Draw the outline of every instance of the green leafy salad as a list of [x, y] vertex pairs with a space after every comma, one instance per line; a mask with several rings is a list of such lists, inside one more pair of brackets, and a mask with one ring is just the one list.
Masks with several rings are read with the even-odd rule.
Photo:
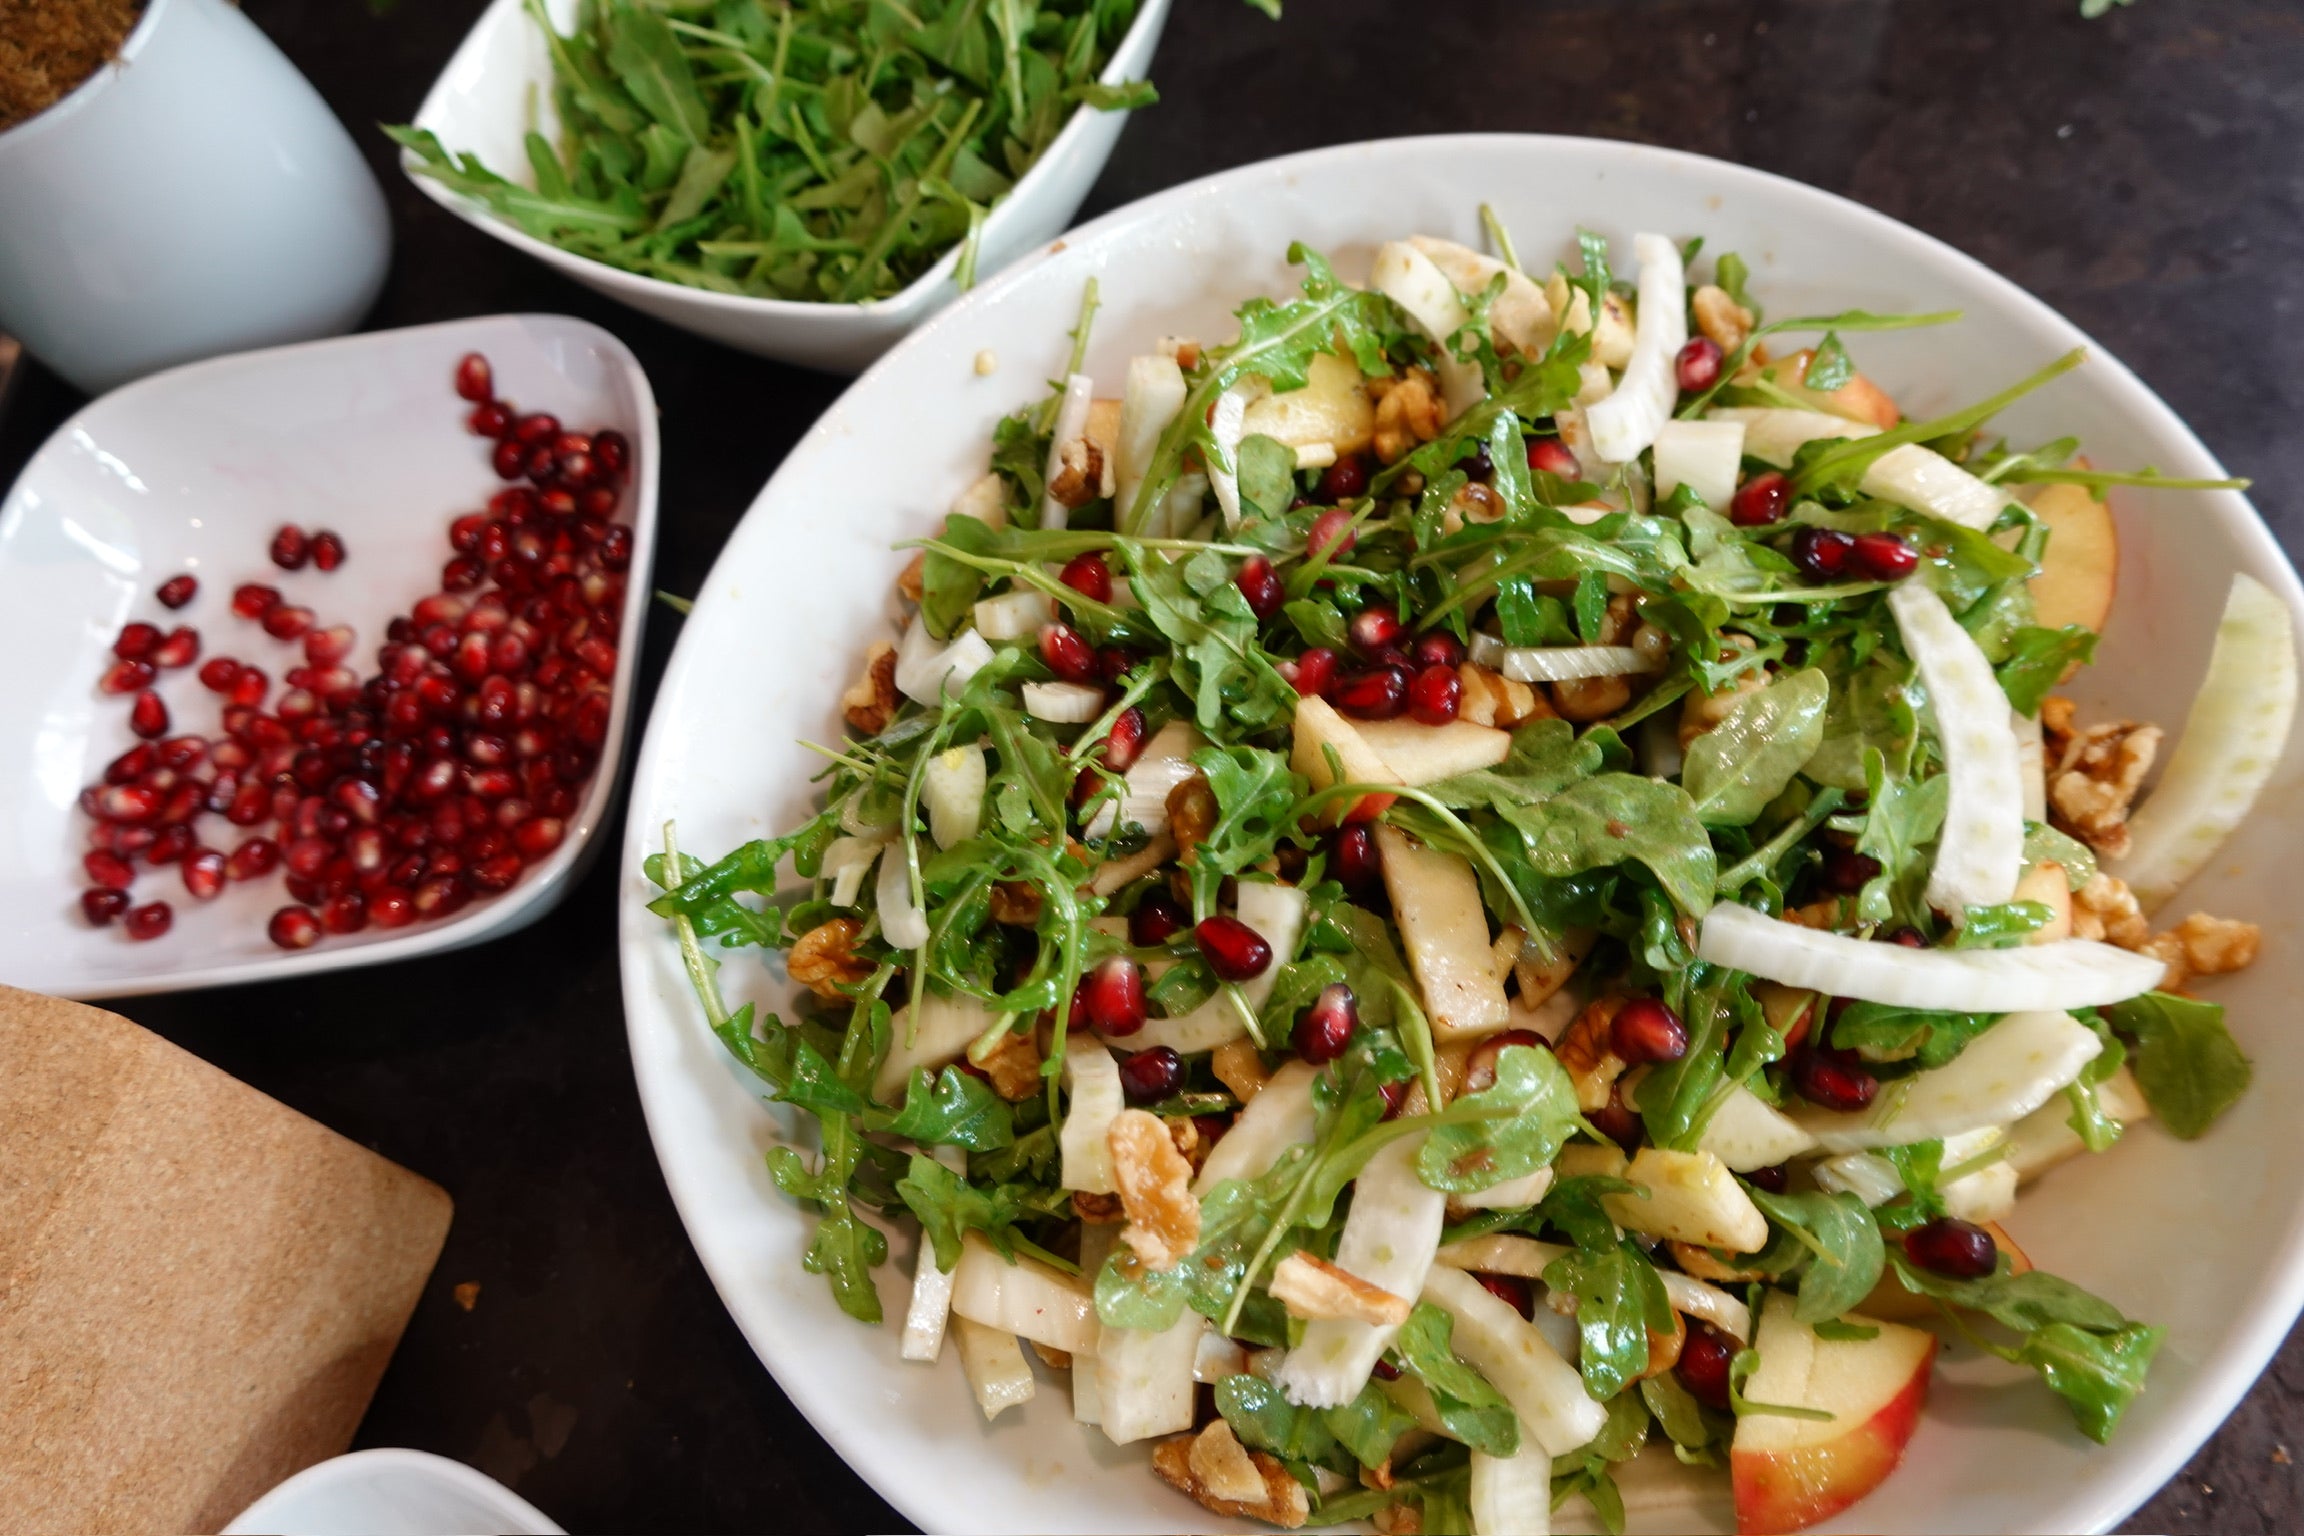
[[[2162, 1330], [2029, 1263], [2013, 1235], [2020, 1190], [2058, 1162], [2145, 1133], [2199, 1137], [2246, 1089], [2250, 1065], [2195, 982], [2252, 961], [2257, 928], [2200, 913], [2159, 931], [2151, 919], [2246, 816], [2288, 736], [2297, 666], [2288, 609], [2239, 576], [2182, 736], [2131, 719], [2086, 720], [2054, 689], [2093, 655], [2117, 555], [2105, 487], [2198, 484], [2090, 468], [2071, 440], [2017, 447], [1988, 431], [1996, 411], [2081, 361], [2068, 356], [1970, 407], [1916, 422], [1855, 365], [1846, 339], [1957, 315], [1764, 317], [1740, 259], [1642, 233], [1625, 254], [1587, 233], [1555, 271], [1526, 271], [1491, 217], [1492, 255], [1425, 236], [1381, 246], [1364, 287], [1298, 247], [1299, 294], [1247, 300], [1224, 343], [1169, 339], [1101, 381], [1086, 374], [1093, 287], [1061, 383], [995, 428], [989, 465], [902, 577], [913, 617], [865, 657], [812, 819], [706, 863], [666, 843], [648, 867], [712, 1028], [775, 1099], [814, 1117], [819, 1147], [770, 1153], [775, 1182], [815, 1217], [808, 1263], [852, 1317], [877, 1325], [890, 1216], [921, 1230], [901, 1353], [934, 1363], [947, 1337], [987, 1418], [1029, 1399], [1052, 1370], [1086, 1431], [1148, 1445], [1155, 1473], [1212, 1511], [1289, 1526], [1371, 1519], [1384, 1531], [1531, 1533], [1576, 1497], [1620, 1529], [1625, 1477], [1725, 1468], [1741, 1531], [1793, 1530], [1847, 1507], [1892, 1472], [1920, 1417], [1939, 1342], [2024, 1365], [2101, 1441], [2142, 1387]], [[778, 950], [800, 1001], [788, 1018], [724, 1006], [716, 951]]]
[[[522, 176], [446, 149], [428, 129], [387, 128], [423, 172], [537, 239], [628, 271], [721, 293], [782, 300], [860, 302], [894, 295], [959, 246], [958, 283], [971, 285], [983, 222], [1080, 109], [1127, 110], [1158, 100], [1150, 81], [1104, 82], [1112, 52], [1137, 18], [1141, 0], [581, 0], [574, 31], [561, 35], [538, 0], [523, 0], [549, 47], [560, 141], [529, 132]], [[1249, 0], [1276, 18], [1280, 0]]]

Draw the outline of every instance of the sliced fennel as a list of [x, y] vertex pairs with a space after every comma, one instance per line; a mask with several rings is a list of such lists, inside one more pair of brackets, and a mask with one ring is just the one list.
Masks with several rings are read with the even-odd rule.
[[1379, 248], [1371, 271], [1369, 287], [1389, 298], [1405, 312], [1432, 343], [1448, 416], [1451, 420], [1480, 401], [1486, 393], [1479, 364], [1456, 359], [1448, 341], [1470, 318], [1454, 285], [1429, 256], [1407, 242], [1390, 242]]
[[1132, 358], [1125, 374], [1116, 455], [1116, 515], [1123, 530], [1156, 537], [1167, 537], [1165, 507], [1137, 509], [1136, 502], [1163, 433], [1167, 430], [1188, 394], [1188, 387], [1173, 357], [1151, 355]]
[[915, 619], [900, 638], [894, 680], [900, 692], [919, 702], [933, 706], [941, 702], [948, 682], [955, 691], [993, 658], [993, 651], [982, 635], [972, 629], [964, 631], [948, 643], [940, 644], [929, 634], [925, 621]]
[[1644, 656], [1639, 650], [1626, 646], [1593, 645], [1589, 646], [1522, 647], [1504, 649], [1498, 670], [1506, 677], [1521, 682], [1556, 682], [1607, 676], [1640, 674], [1660, 670], [1663, 661]]
[[1474, 1530], [1480, 1536], [1547, 1536], [1550, 1531], [1552, 1457], [1524, 1426], [1522, 1449], [1510, 1457], [1493, 1457], [1475, 1448], [1470, 1452], [1467, 1500]]
[[882, 931], [888, 943], [900, 949], [916, 949], [928, 942], [929, 928], [925, 915], [913, 898], [910, 869], [900, 845], [895, 845], [880, 861], [875, 887], [875, 895]]
[[1058, 1142], [1061, 1156], [1060, 1187], [1095, 1194], [1111, 1194], [1115, 1188], [1107, 1134], [1113, 1120], [1126, 1105], [1117, 1063], [1102, 1042], [1088, 1035], [1069, 1040], [1062, 1068], [1069, 1104]]
[[2023, 785], [2017, 739], [2011, 728], [2011, 708], [1987, 658], [1934, 592], [1911, 581], [1891, 591], [1888, 604], [1933, 705], [1949, 781], [1947, 809], [1927, 887], [1927, 900], [1959, 923], [1968, 907], [2002, 904], [2012, 900], [2023, 864]]
[[1823, 411], [1769, 407], [1723, 407], [1706, 411], [1706, 421], [1740, 423], [1744, 429], [1743, 453], [1781, 470], [1791, 467], [1801, 446], [1815, 440], [1876, 436], [1878, 427]]
[[1270, 385], [1263, 378], [1250, 376], [1230, 386], [1217, 397], [1210, 414], [1209, 431], [1216, 451], [1206, 471], [1227, 528], [1237, 527], [1242, 515], [1238, 476], [1240, 445], [1245, 434], [1246, 410], [1251, 401], [1270, 393]]
[[1724, 904], [1713, 907], [1701, 922], [1699, 958], [1790, 985], [1845, 997], [1933, 1011], [1976, 1012], [2094, 1007], [2127, 1000], [2155, 987], [2166, 969], [2160, 960], [2094, 941], [2068, 940], [2004, 950], [1922, 950], [1811, 930], [1743, 907]]
[[[1053, 485], [1062, 469], [1061, 455], [1066, 445], [1085, 436], [1093, 394], [1093, 381], [1088, 375], [1073, 373], [1067, 377], [1052, 431], [1048, 456], [1044, 471], [1046, 484]], [[1044, 493], [1040, 526], [1044, 529], [1064, 529], [1068, 524], [1069, 509], [1051, 492]]]
[[[1358, 1178], [1334, 1259], [1338, 1267], [1396, 1296], [1415, 1297], [1425, 1285], [1445, 1218], [1446, 1196], [1427, 1187], [1415, 1172], [1415, 1157], [1425, 1138], [1414, 1134], [1394, 1140], [1371, 1157]], [[1290, 1400], [1306, 1407], [1337, 1408], [1357, 1397], [1398, 1326], [1325, 1318], [1306, 1324], [1300, 1343], [1286, 1354], [1276, 1379]]]
[[1193, 1183], [1194, 1193], [1203, 1194], [1227, 1179], [1250, 1180], [1261, 1176], [1290, 1148], [1312, 1142], [1318, 1120], [1311, 1090], [1320, 1070], [1300, 1059], [1290, 1061], [1275, 1072], [1209, 1153]]
[[1090, 685], [1060, 681], [1023, 683], [1020, 690], [1026, 713], [1034, 718], [1058, 724], [1085, 724], [1099, 718], [1106, 706], [1106, 695], [1104, 689]]
[[1210, 1331], [1207, 1319], [1187, 1309], [1172, 1326], [1159, 1332], [1117, 1328], [1103, 1330], [1096, 1365], [1098, 1408], [1102, 1427], [1115, 1445], [1191, 1429], [1194, 1421], [1196, 1366], [1201, 1340]]
[[1625, 464], [1654, 443], [1659, 429], [1670, 419], [1677, 397], [1676, 356], [1687, 341], [1684, 288], [1685, 274], [1679, 247], [1665, 236], [1645, 232], [1634, 237], [1634, 250], [1639, 263], [1637, 324], [1632, 355], [1610, 396], [1586, 408], [1585, 416], [1593, 447], [1603, 462]]
[[[900, 1341], [900, 1357], [908, 1361], [932, 1363], [938, 1359], [947, 1328], [954, 1274], [938, 1267], [932, 1245], [923, 1233], [916, 1253], [914, 1283]], [[940, 1144], [928, 1154], [953, 1173], [965, 1175], [966, 1154], [959, 1148]]]
[[1658, 430], [1652, 447], [1656, 496], [1665, 498], [1686, 484], [1707, 507], [1724, 514], [1733, 499], [1744, 450], [1744, 427], [1733, 421], [1691, 421], [1667, 420]]
[[940, 848], [949, 848], [975, 837], [980, 829], [987, 774], [985, 751], [980, 744], [971, 743], [944, 750], [931, 759], [922, 776], [921, 803], [928, 812], [932, 837]]
[[1981, 1034], [1948, 1064], [1905, 1078], [1881, 1105], [1844, 1114], [1804, 1107], [1794, 1117], [1830, 1153], [1861, 1151], [1941, 1139], [2016, 1122], [2062, 1091], [2103, 1048], [2098, 1034], [2059, 1010], [2012, 1012]]
[[1118, 825], [1141, 825], [1147, 834], [1156, 836], [1168, 830], [1167, 795], [1197, 771], [1189, 757], [1208, 743], [1190, 721], [1178, 719], [1168, 722], [1156, 732], [1123, 776], [1125, 786], [1116, 805], [1108, 801], [1090, 822], [1087, 831], [1094, 837], [1107, 837]]
[[[930, 990], [895, 1013], [891, 1021], [891, 1047], [874, 1077], [873, 1098], [885, 1102], [900, 1102], [911, 1073], [916, 1067], [933, 1071], [959, 1058], [971, 1042], [980, 1037], [992, 1022], [992, 1013], [976, 998]], [[901, 859], [891, 858], [885, 862], [901, 867]]]
[[2297, 666], [2293, 618], [2285, 601], [2252, 577], [2236, 573], [2218, 630], [2208, 670], [2157, 787], [2130, 819], [2131, 851], [2115, 869], [2150, 913], [2200, 871], [2244, 819], [2284, 755], [2297, 703]]
[[988, 642], [1005, 643], [1035, 636], [1041, 627], [1056, 617], [1054, 601], [1036, 588], [1019, 587], [994, 597], [983, 599], [973, 605], [972, 613], [975, 630]]
[[961, 1317], [954, 1319], [953, 1330], [963, 1371], [984, 1418], [992, 1420], [1005, 1410], [1030, 1401], [1037, 1387], [1017, 1336]]
[[1566, 1455], [1592, 1442], [1607, 1422], [1607, 1409], [1588, 1395], [1578, 1371], [1511, 1305], [1489, 1292], [1466, 1271], [1437, 1266], [1424, 1278], [1423, 1297], [1449, 1313], [1453, 1323], [1450, 1342], [1453, 1351], [1485, 1376], [1514, 1408], [1526, 1436], [1550, 1456]]
[[1009, 1261], [973, 1230], [964, 1238], [962, 1255], [955, 1269], [951, 1309], [957, 1316], [1070, 1353], [1098, 1354], [1100, 1327], [1089, 1287], [1027, 1255]]
[[1866, 471], [1858, 487], [1863, 494], [1887, 500], [1941, 520], [1980, 530], [1990, 527], [2012, 498], [2005, 488], [1981, 480], [1939, 454], [1917, 444], [1905, 444], [1882, 454]]
[[1713, 1153], [1729, 1169], [1740, 1174], [1772, 1166], [1813, 1149], [1814, 1141], [1796, 1122], [1739, 1084], [1715, 1107], [1696, 1143], [1696, 1150]]

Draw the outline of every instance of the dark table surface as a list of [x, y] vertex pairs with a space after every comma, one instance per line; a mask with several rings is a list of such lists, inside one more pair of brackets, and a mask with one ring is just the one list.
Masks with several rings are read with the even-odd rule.
[[[1778, 172], [1852, 197], [1951, 242], [2044, 298], [2124, 358], [2242, 476], [2294, 555], [2304, 534], [2296, 345], [2304, 339], [2304, 9], [2291, 0], [2145, 0], [2091, 23], [2072, 0], [1295, 0], [1277, 27], [1233, 0], [1177, 0], [1155, 73], [1166, 99], [1131, 123], [1084, 213], [1093, 214], [1188, 178], [1279, 153], [1368, 137], [1471, 129], [1593, 134], [1682, 147]], [[360, 1432], [360, 1444], [421, 1447], [472, 1463], [513, 1486], [571, 1529], [878, 1531], [905, 1527], [792, 1410], [729, 1320], [680, 1227], [653, 1158], [628, 1064], [615, 958], [614, 860], [603, 859], [549, 921], [486, 947], [346, 976], [129, 1001], [120, 1011], [450, 1190], [457, 1210], [445, 1253]], [[450, 218], [402, 179], [375, 124], [408, 118], [482, 0], [246, 0], [246, 10], [309, 76], [362, 142], [392, 202], [398, 245], [376, 328], [499, 311], [566, 311], [611, 327], [640, 355], [663, 405], [662, 536], [656, 584], [691, 593], [781, 454], [834, 398], [842, 382], [724, 350], [609, 303]], [[2236, 1414], [2130, 1529], [2268, 1533], [2304, 1526], [2304, 1337], [2294, 1337]], [[34, 366], [0, 421], [0, 486], [80, 400]], [[660, 609], [647, 636], [639, 703], [646, 706], [678, 626]], [[462, 1281], [480, 1286], [468, 1311], [451, 1294]]]

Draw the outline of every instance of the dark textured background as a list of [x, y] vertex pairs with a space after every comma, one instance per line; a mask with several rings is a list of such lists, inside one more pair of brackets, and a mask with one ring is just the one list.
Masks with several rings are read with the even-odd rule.
[[[2072, 0], [1725, 0], [1709, 4], [1598, 0], [1296, 0], [1276, 27], [1233, 0], [1178, 0], [1155, 70], [1165, 101], [1133, 122], [1084, 212], [1093, 214], [1178, 181], [1278, 153], [1358, 138], [1473, 129], [1597, 134], [1677, 146], [1776, 171], [1852, 197], [1951, 242], [2038, 294], [2115, 350], [2194, 425], [2285, 537], [2298, 537], [2304, 441], [2294, 430], [2304, 277], [2304, 7], [2291, 0], [2150, 0], [2087, 23]], [[627, 1062], [614, 956], [613, 861], [602, 860], [550, 921], [484, 948], [343, 977], [128, 1002], [121, 1011], [451, 1190], [458, 1210], [445, 1255], [362, 1430], [361, 1444], [418, 1446], [480, 1465], [575, 1530], [889, 1530], [902, 1525], [792, 1411], [725, 1315], [678, 1224], [651, 1154]], [[480, 7], [479, 0], [403, 0], [379, 17], [354, 0], [246, 0], [246, 7], [354, 128], [391, 196], [399, 248], [375, 327], [512, 309], [574, 312], [623, 335], [649, 370], [664, 409], [662, 588], [690, 593], [782, 453], [837, 393], [839, 382], [722, 350], [610, 304], [453, 220], [402, 180], [374, 123], [406, 119]], [[2304, 1484], [2288, 1448], [2304, 1446], [2304, 1339], [2296, 1339], [2187, 1471], [2133, 1518], [2137, 1530], [2271, 1533], [2304, 1527]], [[35, 367], [0, 421], [0, 486], [79, 400]], [[660, 610], [647, 641], [641, 703], [649, 699], [677, 624]], [[450, 1296], [466, 1280], [482, 1288], [470, 1313]]]

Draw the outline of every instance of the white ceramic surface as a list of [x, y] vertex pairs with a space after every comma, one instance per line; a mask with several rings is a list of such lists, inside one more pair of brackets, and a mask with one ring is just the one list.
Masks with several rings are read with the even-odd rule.
[[[1094, 222], [939, 317], [854, 385], [778, 469], [706, 582], [668, 670], [636, 777], [624, 871], [623, 986], [638, 1081], [670, 1188], [721, 1295], [777, 1381], [839, 1452], [909, 1517], [931, 1530], [1160, 1531], [1222, 1524], [1151, 1479], [1141, 1446], [1118, 1450], [1073, 1423], [1055, 1386], [987, 1428], [950, 1357], [932, 1369], [896, 1357], [913, 1243], [901, 1236], [879, 1282], [890, 1325], [876, 1332], [847, 1320], [800, 1262], [813, 1223], [772, 1187], [760, 1154], [792, 1124], [767, 1108], [705, 1027], [638, 867], [663, 822], [676, 817], [684, 849], [708, 856], [806, 815], [818, 762], [793, 739], [839, 740], [838, 698], [868, 641], [889, 634], [895, 540], [922, 535], [986, 463], [988, 430], [1059, 368], [1083, 280], [1095, 275], [1103, 298], [1087, 369], [1111, 392], [1126, 358], [1163, 332], [1223, 339], [1240, 299], [1292, 286], [1282, 255], [1293, 238], [1328, 251], [1346, 276], [1365, 275], [1375, 242], [1419, 230], [1479, 243], [1478, 204], [1493, 201], [1532, 266], [1568, 256], [1577, 223], [1607, 232], [1623, 259], [1634, 231], [1654, 229], [1744, 254], [1772, 314], [1963, 308], [1969, 322], [1946, 330], [1852, 338], [1860, 363], [1921, 417], [1988, 393], [2085, 339], [2038, 301], [1951, 249], [1852, 203], [1775, 177], [1684, 154], [1620, 143], [1501, 136], [1397, 141], [1333, 149], [1244, 168], [1159, 195]], [[2108, 1527], [2178, 1469], [2252, 1382], [2304, 1300], [2304, 1120], [2290, 1106], [2304, 1075], [2304, 1036], [2290, 1019], [2304, 976], [2291, 874], [2304, 855], [2293, 750], [2260, 809], [2224, 857], [2176, 904], [2263, 921], [2264, 959], [2212, 987], [2257, 1066], [2257, 1088], [2204, 1139], [2186, 1145], [2147, 1125], [2111, 1154], [2060, 1168], [2028, 1195], [2009, 1225], [2036, 1261], [2169, 1328], [2150, 1386], [2109, 1449], [2086, 1443], [2052, 1395], [2012, 1369], [1953, 1348], [1904, 1468], [1827, 1530], [2073, 1532]], [[2076, 689], [2083, 703], [2180, 726], [2232, 571], [2247, 569], [2300, 609], [2304, 589], [2244, 497], [2226, 492], [2117, 495], [2124, 582], [2098, 665]], [[2222, 473], [2181, 421], [2099, 349], [2088, 364], [2001, 418], [2019, 440], [2076, 432], [2106, 467]], [[1725, 1528], [1724, 1481], [1692, 1501], [1667, 1477], [1633, 1496], [1635, 1531]], [[781, 969], [735, 955], [720, 974], [731, 1003], [788, 1006]], [[969, 359], [989, 345], [1005, 360], [993, 378], [973, 377]]]
[[[957, 248], [896, 295], [863, 304], [810, 303], [719, 294], [621, 270], [540, 241], [414, 169], [415, 157], [404, 152], [401, 164], [424, 193], [477, 228], [559, 269], [570, 277], [667, 323], [751, 353], [829, 371], [857, 371], [960, 293], [954, 278]], [[493, 0], [425, 98], [413, 124], [432, 131], [451, 152], [473, 152], [498, 173], [526, 180], [524, 136], [532, 127], [550, 138], [558, 132], [546, 43], [518, 0]], [[1067, 226], [1116, 144], [1128, 114], [1081, 108], [984, 223], [977, 267], [980, 282], [1033, 247], [1053, 239]], [[1116, 48], [1101, 79], [1110, 83], [1147, 77], [1170, 0], [1144, 0], [1137, 18]], [[545, 0], [545, 9], [563, 34], [572, 28], [578, 0]]]
[[[0, 507], [0, 690], [0, 982], [84, 999], [216, 985], [395, 960], [496, 937], [543, 916], [573, 881], [612, 798], [649, 591], [658, 468], [655, 400], [637, 361], [615, 337], [583, 321], [554, 316], [501, 316], [310, 343], [185, 366], [113, 393], [73, 416], [32, 459]], [[635, 447], [631, 486], [619, 516], [635, 528], [609, 744], [559, 849], [501, 896], [479, 898], [450, 920], [337, 937], [292, 954], [269, 943], [266, 919], [289, 900], [277, 876], [233, 885], [207, 905], [189, 899], [174, 868], [142, 870], [135, 900], [169, 899], [176, 916], [170, 933], [146, 943], [85, 924], [77, 905], [87, 822], [76, 796], [132, 743], [126, 699], [97, 691], [120, 626], [131, 618], [198, 628], [205, 658], [228, 654], [266, 669], [276, 689], [302, 652], [229, 611], [233, 586], [261, 580], [359, 636], [349, 664], [369, 670], [388, 621], [438, 586], [449, 522], [501, 488], [451, 386], [456, 359], [474, 349], [488, 355], [504, 395], [572, 423], [623, 430]], [[349, 555], [337, 572], [282, 572], [266, 558], [271, 534], [284, 522], [339, 532]], [[166, 674], [159, 686], [179, 732], [214, 732], [220, 702], [188, 668]], [[186, 570], [200, 578], [198, 598], [174, 615], [153, 599], [158, 582]], [[225, 849], [248, 833], [210, 816], [200, 827]]]
[[516, 1536], [560, 1536], [562, 1528], [502, 1484], [461, 1463], [412, 1449], [382, 1448], [350, 1453], [306, 1468], [266, 1493], [225, 1528], [225, 1536], [483, 1536], [487, 1533], [512, 1533]]
[[382, 193], [346, 131], [306, 80], [238, 8], [221, 0], [152, 0], [118, 57], [58, 105], [0, 135], [0, 197], [7, 233], [0, 241], [0, 324], [79, 388], [94, 394], [160, 368], [216, 354], [342, 333], [356, 325], [382, 285], [391, 235]]

